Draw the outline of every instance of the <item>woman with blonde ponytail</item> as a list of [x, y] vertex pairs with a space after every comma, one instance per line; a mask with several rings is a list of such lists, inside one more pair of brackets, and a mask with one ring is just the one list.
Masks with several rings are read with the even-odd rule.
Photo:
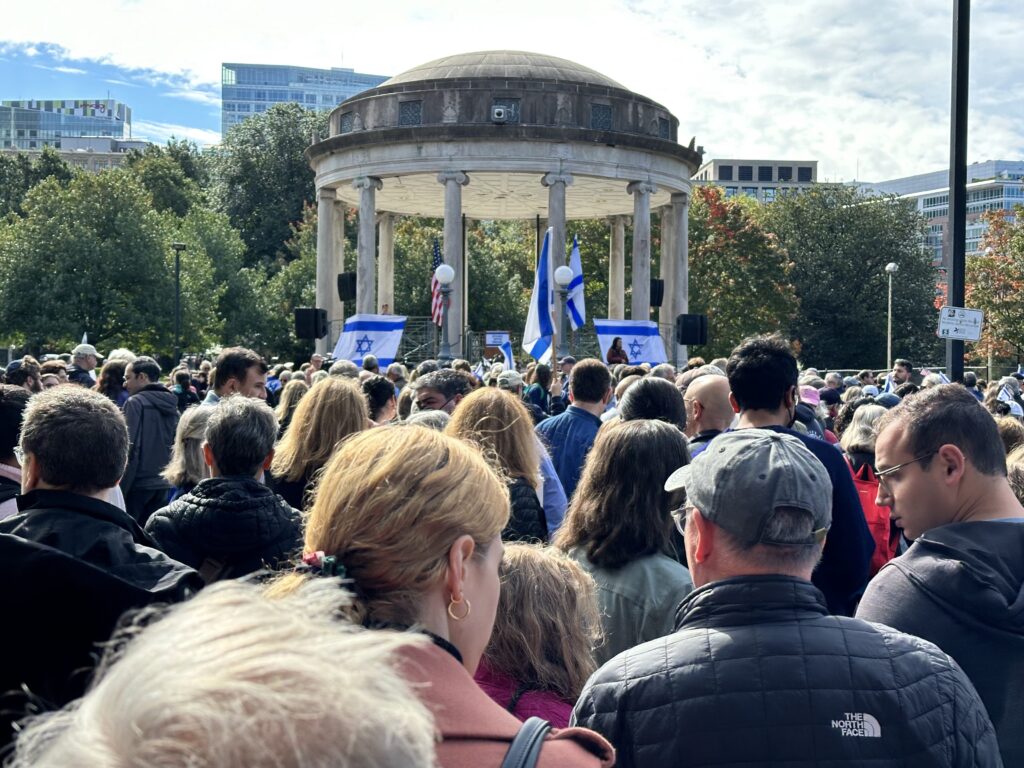
[[[378, 428], [347, 438], [324, 468], [307, 522], [303, 558], [313, 574], [290, 574], [270, 587], [271, 594], [291, 593], [307, 578], [338, 578], [354, 595], [348, 618], [364, 626], [425, 632], [434, 643], [405, 653], [402, 671], [435, 716], [440, 738], [436, 754], [441, 768], [500, 766], [522, 723], [484, 694], [472, 678], [491, 636], [499, 600], [499, 568], [503, 550], [500, 535], [509, 518], [509, 496], [504, 484], [475, 447], [432, 430], [414, 426]], [[541, 752], [539, 766], [610, 766], [613, 760], [612, 747], [600, 736], [582, 728], [551, 731]]]

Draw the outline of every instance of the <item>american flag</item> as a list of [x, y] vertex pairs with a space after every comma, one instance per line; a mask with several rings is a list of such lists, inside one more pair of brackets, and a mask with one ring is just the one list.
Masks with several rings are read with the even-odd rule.
[[440, 284], [435, 275], [436, 269], [443, 263], [442, 261], [438, 239], [435, 237], [433, 241], [433, 258], [431, 276], [432, 308], [432, 319], [435, 325], [442, 326], [442, 307], [443, 301]]

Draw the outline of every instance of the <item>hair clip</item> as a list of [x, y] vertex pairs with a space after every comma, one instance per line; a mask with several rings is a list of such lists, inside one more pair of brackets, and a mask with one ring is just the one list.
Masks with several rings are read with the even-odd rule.
[[302, 560], [304, 564], [319, 571], [321, 575], [345, 579], [347, 574], [344, 565], [340, 563], [334, 555], [327, 555], [322, 551], [308, 552], [303, 555]]

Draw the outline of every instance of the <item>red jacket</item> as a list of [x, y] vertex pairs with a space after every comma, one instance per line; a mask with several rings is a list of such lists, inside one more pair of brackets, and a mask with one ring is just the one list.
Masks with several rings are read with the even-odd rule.
[[510, 676], [492, 669], [482, 660], [474, 678], [483, 691], [501, 707], [522, 721], [534, 716], [545, 719], [557, 728], [564, 728], [568, 726], [574, 702], [566, 701], [552, 691], [527, 690], [520, 695], [514, 708], [509, 711], [509, 704], [521, 684]]
[[[436, 645], [404, 650], [403, 673], [409, 681], [422, 686], [417, 688], [424, 702], [433, 713], [440, 740], [437, 749], [438, 764], [443, 768], [499, 768], [510, 745], [523, 723], [503, 709], [483, 692], [463, 666], [447, 651]], [[609, 742], [595, 732], [582, 728], [552, 729], [545, 741], [538, 764], [539, 768], [610, 768], [614, 763], [614, 750]]]

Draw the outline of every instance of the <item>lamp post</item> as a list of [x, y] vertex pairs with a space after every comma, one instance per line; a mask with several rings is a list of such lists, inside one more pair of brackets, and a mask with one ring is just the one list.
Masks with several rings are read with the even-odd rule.
[[454, 269], [447, 264], [442, 263], [436, 269], [434, 273], [440, 287], [442, 298], [442, 331], [441, 346], [438, 361], [442, 363], [450, 363], [452, 359], [448, 326], [448, 311], [450, 295], [452, 291], [451, 284], [455, 277]]
[[186, 244], [179, 242], [172, 242], [171, 246], [175, 253], [175, 305], [174, 328], [175, 339], [174, 356], [174, 364], [177, 365], [181, 358], [180, 339], [180, 311], [181, 289], [180, 277], [181, 265], [181, 252], [187, 249]]
[[886, 265], [885, 270], [888, 275], [888, 319], [887, 342], [887, 370], [892, 371], [892, 326], [893, 278], [894, 274], [898, 271], [898, 263], [891, 262]]
[[560, 360], [570, 354], [565, 326], [568, 286], [573, 277], [573, 271], [567, 266], [558, 266], [554, 273], [554, 278], [560, 300], [559, 311], [558, 344], [557, 356]]

